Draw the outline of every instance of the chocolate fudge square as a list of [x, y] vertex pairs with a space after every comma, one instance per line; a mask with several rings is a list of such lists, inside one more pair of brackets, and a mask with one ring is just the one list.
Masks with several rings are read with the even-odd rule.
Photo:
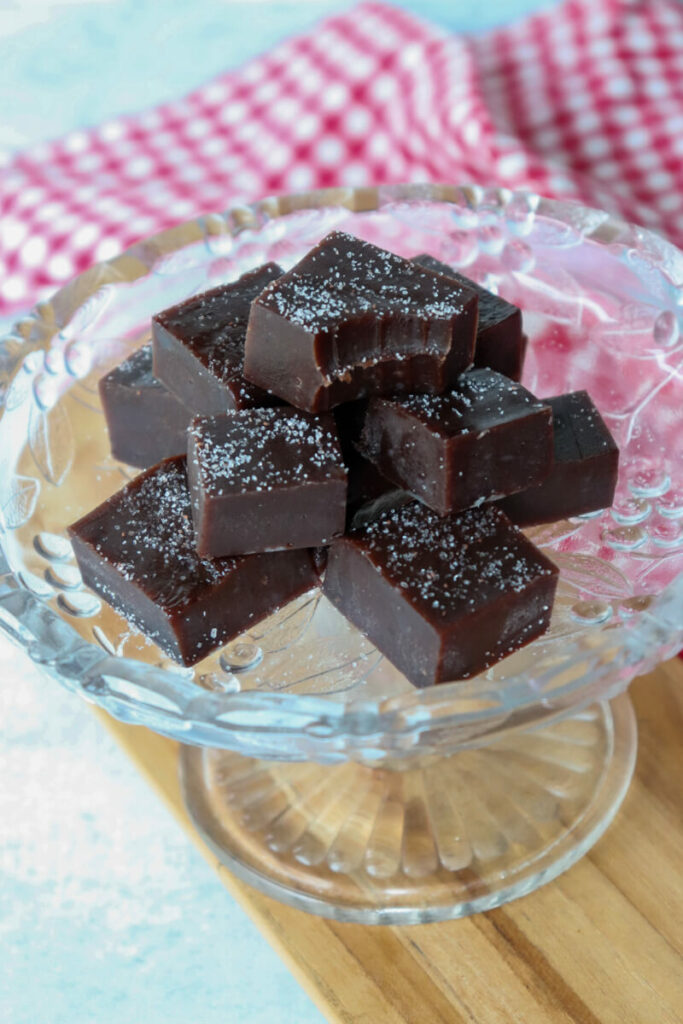
[[543, 399], [552, 409], [553, 423], [554, 464], [550, 473], [542, 483], [504, 499], [499, 505], [517, 525], [526, 526], [555, 521], [610, 507], [613, 502], [618, 475], [619, 449], [587, 392], [583, 390]]
[[523, 331], [521, 310], [457, 271], [453, 267], [425, 253], [414, 258], [414, 262], [449, 278], [475, 291], [479, 300], [479, 316], [473, 365], [493, 369], [516, 381], [521, 379], [527, 344], [527, 339]]
[[232, 558], [210, 559], [200, 557], [195, 550], [185, 456], [166, 459], [142, 474], [68, 529], [84, 582], [171, 657], [189, 667], [318, 582], [318, 572], [311, 550], [288, 551]]
[[414, 395], [399, 399], [374, 398], [370, 400], [358, 446], [361, 453], [375, 464], [382, 475], [413, 494], [440, 514], [464, 509], [490, 499], [522, 490], [547, 476], [551, 468], [553, 447], [551, 409], [519, 384], [490, 369], [475, 369], [463, 373], [453, 389], [442, 395]]
[[279, 277], [283, 271], [273, 262], [241, 276], [237, 281], [223, 285], [187, 300], [156, 315], [152, 320], [154, 374], [195, 414], [214, 415], [234, 410], [278, 404], [276, 399], [246, 380], [243, 375], [245, 337], [251, 303], [265, 287]]
[[416, 501], [390, 508], [356, 527], [331, 546], [322, 592], [416, 686], [423, 687], [446, 681], [472, 677], [544, 632], [549, 624], [558, 574], [557, 568], [494, 506], [486, 506], [443, 518]]
[[193, 415], [153, 374], [151, 345], [145, 345], [99, 381], [100, 398], [108, 429], [112, 454], [115, 458], [135, 467], [145, 468], [169, 456], [186, 453], [186, 432]]
[[255, 409], [216, 417], [195, 419], [189, 431], [188, 471], [198, 552], [206, 557], [326, 545], [344, 530], [347, 487], [347, 475], [332, 415], [314, 416], [291, 409]]
[[244, 373], [247, 379], [296, 407], [313, 412], [326, 411], [339, 404], [375, 394], [443, 391], [453, 383], [457, 374], [472, 363], [477, 319], [477, 297], [475, 291], [339, 230], [328, 235], [295, 266], [263, 291], [253, 303], [247, 333]]

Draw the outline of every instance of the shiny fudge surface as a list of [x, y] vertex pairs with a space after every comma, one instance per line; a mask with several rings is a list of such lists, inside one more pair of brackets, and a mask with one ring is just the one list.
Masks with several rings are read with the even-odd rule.
[[275, 404], [273, 397], [246, 380], [243, 375], [245, 338], [251, 303], [265, 287], [281, 275], [282, 269], [272, 262], [245, 274], [236, 281], [218, 287], [187, 300], [156, 315], [152, 320], [155, 374], [193, 413], [211, 415], [233, 410]]
[[449, 265], [426, 253], [413, 258], [414, 262], [474, 290], [479, 299], [479, 313], [474, 360], [474, 365], [478, 367], [489, 367], [517, 381], [521, 379], [528, 338], [523, 333], [521, 310], [459, 272]]
[[188, 470], [198, 551], [204, 555], [222, 555], [326, 545], [343, 532], [346, 512], [347, 474], [332, 414], [313, 416], [294, 409], [255, 409], [216, 417], [195, 419], [189, 433]]
[[618, 474], [619, 450], [600, 414], [586, 391], [579, 391], [544, 399], [553, 411], [554, 466], [542, 483], [503, 500], [500, 505], [514, 522], [525, 526], [554, 521], [606, 508], [612, 505]]
[[201, 558], [195, 549], [185, 457], [175, 457], [163, 461], [142, 474], [68, 529], [84, 582], [171, 657], [190, 666], [285, 603], [317, 584], [318, 576], [312, 551], [304, 550], [215, 559]]
[[463, 509], [499, 496], [516, 492], [542, 480], [550, 472], [553, 450], [551, 409], [519, 384], [490, 369], [474, 369], [461, 374], [454, 389], [440, 395], [414, 395], [397, 399], [372, 398], [369, 402], [362, 431], [357, 445], [361, 453], [375, 464], [381, 474], [442, 514]]
[[331, 546], [323, 589], [329, 600], [378, 647], [416, 687], [473, 676], [543, 633], [548, 627], [559, 570], [493, 505], [442, 518], [420, 503], [413, 501], [383, 509], [377, 516], [354, 527]]
[[477, 318], [477, 293], [398, 256], [340, 231], [323, 238], [298, 264], [266, 288], [254, 302], [247, 331], [245, 373], [247, 379], [300, 409], [317, 412], [372, 394], [444, 391], [472, 361]]
[[99, 381], [100, 398], [108, 429], [112, 454], [116, 458], [130, 465], [145, 468], [168, 456], [185, 453], [186, 447], [186, 432], [193, 415], [153, 374], [151, 345], [145, 345]]

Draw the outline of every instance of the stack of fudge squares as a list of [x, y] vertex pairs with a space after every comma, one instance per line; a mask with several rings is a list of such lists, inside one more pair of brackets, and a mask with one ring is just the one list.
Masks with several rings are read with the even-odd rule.
[[549, 624], [559, 570], [518, 528], [593, 511], [612, 504], [619, 451], [589, 396], [582, 391], [539, 400], [520, 384], [526, 343], [520, 310], [427, 254], [407, 260], [343, 232], [331, 232], [287, 273], [272, 262], [154, 316], [151, 342], [101, 380], [100, 389], [114, 456], [145, 471], [69, 529], [84, 581], [173, 658], [190, 666], [315, 585], [416, 686], [472, 677], [544, 632]]

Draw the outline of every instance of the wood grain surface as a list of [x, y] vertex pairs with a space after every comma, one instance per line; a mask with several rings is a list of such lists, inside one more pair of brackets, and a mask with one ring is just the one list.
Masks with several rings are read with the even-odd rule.
[[683, 661], [671, 661], [636, 681], [630, 689], [639, 725], [639, 752], [634, 781], [613, 826], [582, 861], [543, 889], [499, 909], [458, 921], [409, 927], [371, 927], [327, 921], [281, 905], [237, 881], [216, 860], [195, 831], [183, 807], [178, 786], [176, 744], [139, 727], [127, 726], [97, 712], [217, 871], [218, 876], [255, 922], [329, 1020], [346, 1024], [624, 1024], [683, 1024]]

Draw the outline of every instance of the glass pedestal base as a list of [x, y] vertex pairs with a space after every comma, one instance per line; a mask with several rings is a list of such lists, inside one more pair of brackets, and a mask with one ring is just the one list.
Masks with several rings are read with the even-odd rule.
[[227, 751], [197, 747], [182, 747], [181, 772], [185, 802], [198, 830], [217, 856], [241, 879], [274, 898], [304, 910], [336, 919], [372, 924], [410, 924], [454, 918], [489, 909], [533, 891], [574, 864], [606, 830], [625, 796], [633, 771], [637, 743], [635, 720], [628, 696], [623, 695], [540, 729], [509, 733], [487, 747], [463, 750], [444, 758], [412, 758], [381, 769], [351, 762], [334, 765], [261, 761]]

